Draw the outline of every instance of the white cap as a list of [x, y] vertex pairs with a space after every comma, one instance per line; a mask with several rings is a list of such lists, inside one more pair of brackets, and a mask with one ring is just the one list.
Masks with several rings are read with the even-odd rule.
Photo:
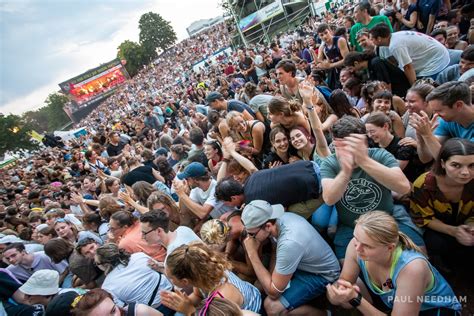
[[266, 201], [260, 200], [255, 200], [246, 205], [242, 213], [241, 219], [246, 229], [256, 228], [262, 225], [271, 219], [277, 219], [281, 217], [285, 212], [284, 206], [280, 204], [272, 205]]
[[42, 269], [44, 270], [39, 270], [33, 273], [31, 276], [19, 289], [21, 292], [27, 295], [36, 295], [45, 296], [54, 295], [58, 293], [59, 289], [59, 274], [56, 270]]
[[13, 235], [7, 235], [1, 238], [0, 239], [0, 244], [15, 243], [21, 243], [25, 242], [21, 239]]

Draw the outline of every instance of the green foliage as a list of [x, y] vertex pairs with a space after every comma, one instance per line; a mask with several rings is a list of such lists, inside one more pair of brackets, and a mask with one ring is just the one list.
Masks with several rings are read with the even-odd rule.
[[35, 111], [31, 111], [25, 112], [22, 116], [24, 123], [30, 128], [40, 133], [49, 132], [59, 129], [69, 122], [70, 120], [66, 113], [65, 113], [63, 109], [64, 105], [68, 102], [68, 98], [64, 95], [56, 93], [51, 93], [45, 101], [45, 106]]
[[146, 63], [145, 54], [143, 47], [139, 44], [132, 41], [126, 40], [120, 44], [118, 48], [117, 57], [122, 60], [126, 60], [125, 68], [131, 77], [135, 76], [143, 65]]
[[29, 133], [32, 129], [25, 122], [22, 117], [15, 115], [11, 114], [7, 116], [0, 116], [0, 156], [4, 155], [6, 151], [12, 151], [14, 152], [21, 149], [31, 150], [35, 149], [39, 146], [31, 141], [31, 137]]
[[70, 120], [69, 118], [63, 109], [65, 105], [69, 100], [65, 95], [57, 93], [51, 93], [47, 98], [45, 102], [46, 106], [40, 109], [47, 112], [48, 122], [48, 130], [51, 131], [57, 130], [67, 124]]
[[142, 15], [139, 21], [139, 26], [140, 32], [139, 37], [139, 41], [143, 48], [145, 53], [145, 57], [148, 62], [157, 57], [157, 49], [161, 51], [165, 51], [177, 41], [177, 36], [169, 22], [165, 20], [158, 14], [151, 12]]

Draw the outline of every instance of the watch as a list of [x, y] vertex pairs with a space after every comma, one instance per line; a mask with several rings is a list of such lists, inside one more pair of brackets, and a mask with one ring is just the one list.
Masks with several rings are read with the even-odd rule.
[[356, 292], [358, 293], [357, 297], [350, 300], [349, 303], [351, 306], [356, 308], [357, 307], [361, 304], [362, 298], [362, 294], [360, 292]]

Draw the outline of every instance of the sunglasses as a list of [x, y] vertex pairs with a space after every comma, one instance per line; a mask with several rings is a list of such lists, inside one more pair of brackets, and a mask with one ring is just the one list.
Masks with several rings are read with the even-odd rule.
[[259, 233], [263, 226], [260, 226], [258, 230], [256, 232], [252, 233], [251, 233], [247, 231], [247, 235], [253, 238], [255, 238], [258, 233]]

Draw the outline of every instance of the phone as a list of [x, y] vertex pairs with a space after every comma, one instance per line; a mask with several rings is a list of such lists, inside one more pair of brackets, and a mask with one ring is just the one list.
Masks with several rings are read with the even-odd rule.
[[241, 140], [243, 141], [239, 141], [239, 143], [238, 143], [240, 147], [244, 147], [244, 148], [249, 146], [251, 142], [250, 140]]

